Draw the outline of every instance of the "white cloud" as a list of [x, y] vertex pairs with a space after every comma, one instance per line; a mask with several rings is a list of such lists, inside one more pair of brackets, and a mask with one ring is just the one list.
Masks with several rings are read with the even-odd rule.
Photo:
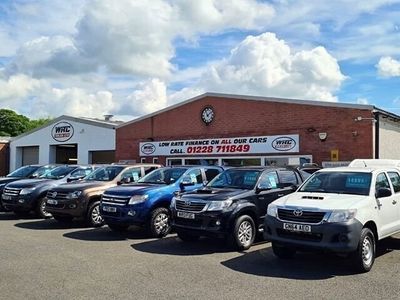
[[356, 100], [357, 104], [361, 104], [365, 105], [369, 104], [369, 102], [367, 98], [359, 98]]
[[400, 75], [400, 61], [397, 60], [387, 56], [381, 58], [376, 66], [378, 70], [378, 74], [383, 77], [399, 77]]
[[284, 97], [333, 101], [338, 101], [333, 94], [340, 86], [345, 77], [341, 72], [336, 59], [329, 54], [324, 47], [317, 47], [313, 49], [296, 52], [292, 51], [285, 41], [277, 39], [274, 33], [265, 33], [258, 36], [249, 36], [231, 51], [231, 55], [208, 70], [202, 77], [199, 84], [200, 88], [210, 91], [268, 96]]

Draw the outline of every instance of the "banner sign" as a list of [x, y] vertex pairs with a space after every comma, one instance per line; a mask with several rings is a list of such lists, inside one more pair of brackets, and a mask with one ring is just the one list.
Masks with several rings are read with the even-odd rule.
[[66, 122], [59, 122], [53, 126], [51, 133], [53, 139], [59, 142], [65, 142], [72, 138], [72, 137], [74, 133], [74, 129], [72, 125], [70, 123]]
[[299, 152], [299, 135], [278, 135], [274, 136], [239, 137], [229, 138], [219, 138], [213, 139], [191, 140], [162, 141], [154, 142], [140, 142], [140, 156], [160, 156], [183, 155], [205, 155], [228, 154], [246, 154], [269, 153], [292, 153]]

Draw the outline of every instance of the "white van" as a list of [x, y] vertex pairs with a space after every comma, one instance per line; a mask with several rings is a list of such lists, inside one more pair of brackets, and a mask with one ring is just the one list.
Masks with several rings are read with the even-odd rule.
[[347, 167], [321, 170], [316, 172], [301, 185], [296, 192], [280, 198], [269, 205], [265, 219], [264, 235], [266, 239], [271, 241], [274, 254], [280, 258], [292, 258], [298, 250], [307, 249], [316, 249], [351, 255], [356, 267], [359, 271], [366, 272], [371, 269], [375, 259], [377, 241], [400, 232], [400, 161], [392, 160], [355, 160]]

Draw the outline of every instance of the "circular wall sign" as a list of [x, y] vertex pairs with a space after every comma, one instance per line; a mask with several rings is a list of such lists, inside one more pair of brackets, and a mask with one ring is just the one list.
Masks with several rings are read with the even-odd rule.
[[201, 113], [201, 118], [203, 122], [207, 125], [208, 125], [214, 120], [215, 114], [215, 113], [212, 107], [210, 106], [208, 106], [204, 108]]
[[59, 122], [53, 126], [51, 133], [53, 139], [59, 142], [65, 142], [72, 138], [72, 137], [74, 133], [74, 129], [72, 125], [70, 123], [66, 122]]

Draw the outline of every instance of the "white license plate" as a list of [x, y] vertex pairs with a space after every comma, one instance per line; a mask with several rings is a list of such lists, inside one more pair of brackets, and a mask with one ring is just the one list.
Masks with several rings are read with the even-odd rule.
[[116, 207], [103, 206], [102, 210], [106, 212], [109, 212], [114, 213], [118, 210], [117, 209]]
[[12, 197], [8, 195], [2, 195], [3, 200], [12, 200]]
[[178, 217], [182, 218], [191, 219], [195, 219], [195, 214], [193, 213], [184, 212], [178, 211], [177, 214]]
[[57, 200], [49, 199], [47, 201], [48, 204], [53, 205], [57, 205], [58, 203], [58, 201]]
[[311, 227], [310, 225], [298, 224], [288, 223], [284, 223], [283, 225], [283, 229], [290, 231], [301, 232], [311, 232]]

